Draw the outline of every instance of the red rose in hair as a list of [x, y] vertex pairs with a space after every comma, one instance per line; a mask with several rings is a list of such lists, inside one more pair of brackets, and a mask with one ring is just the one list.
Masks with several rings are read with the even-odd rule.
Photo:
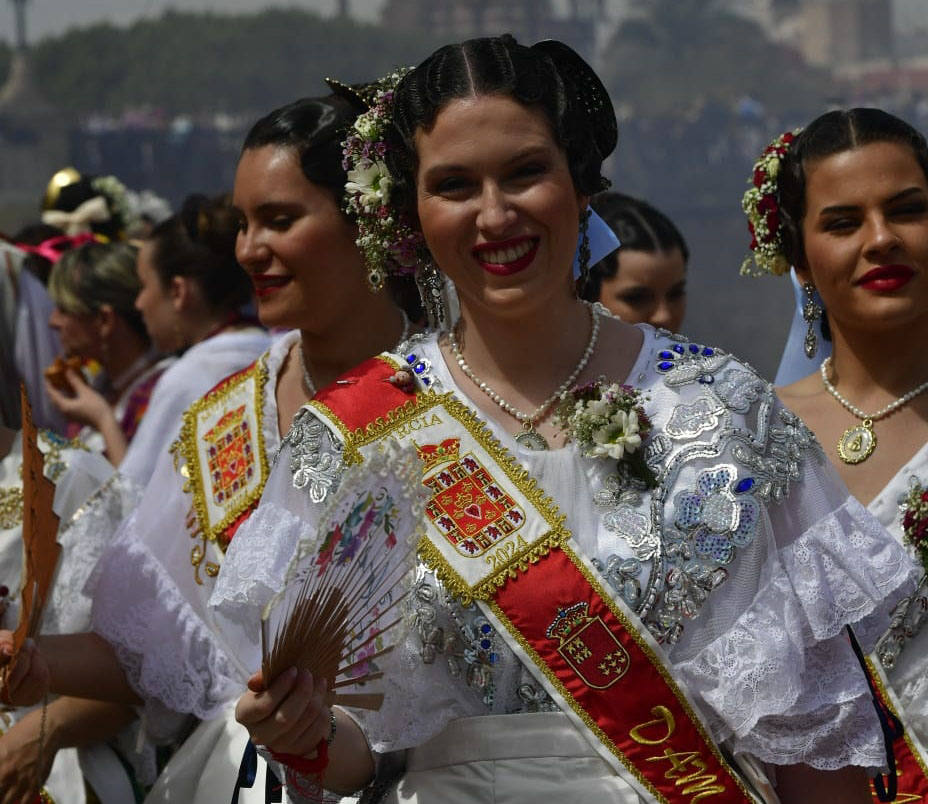
[[753, 179], [754, 187], [761, 188], [767, 177], [766, 171], [759, 167], [755, 169]]

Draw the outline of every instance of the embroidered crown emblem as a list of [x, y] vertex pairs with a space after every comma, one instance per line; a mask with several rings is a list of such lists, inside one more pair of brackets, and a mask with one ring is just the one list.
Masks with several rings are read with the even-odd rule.
[[423, 446], [416, 445], [417, 452], [424, 465], [423, 470], [424, 472], [440, 464], [458, 460], [460, 451], [460, 439], [456, 438], [447, 438], [439, 444], [431, 444]]
[[562, 644], [570, 639], [575, 630], [587, 624], [591, 619], [588, 614], [588, 602], [580, 602], [559, 610], [555, 619], [547, 628], [546, 635], [548, 639], [558, 639]]

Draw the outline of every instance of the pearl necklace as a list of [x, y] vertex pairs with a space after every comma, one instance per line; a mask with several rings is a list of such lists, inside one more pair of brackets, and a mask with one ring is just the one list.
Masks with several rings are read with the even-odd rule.
[[[302, 339], [300, 339], [298, 350], [303, 382], [310, 398], [316, 395], [316, 387], [308, 370], [304, 352]], [[397, 347], [409, 338], [410, 325], [410, 321], [405, 311], [399, 309], [402, 319], [402, 329], [400, 337], [397, 343]]]
[[862, 421], [860, 425], [847, 429], [839, 440], [837, 446], [839, 456], [845, 463], [852, 464], [861, 463], [871, 455], [876, 448], [877, 440], [872, 424], [897, 410], [928, 389], [928, 380], [872, 414], [868, 414], [848, 401], [836, 388], [828, 378], [832, 357], [827, 357], [820, 366], [821, 379], [826, 390], [847, 410]]
[[449, 332], [449, 346], [463, 374], [467, 377], [496, 404], [505, 412], [521, 423], [523, 429], [515, 438], [516, 442], [528, 449], [539, 451], [549, 449], [546, 439], [536, 429], [536, 425], [545, 418], [552, 405], [562, 397], [573, 385], [592, 357], [598, 338], [600, 326], [599, 312], [594, 305], [587, 303], [591, 320], [591, 332], [589, 341], [577, 365], [564, 382], [530, 414], [517, 409], [505, 400], [485, 382], [478, 378], [465, 360], [459, 346], [454, 329]]

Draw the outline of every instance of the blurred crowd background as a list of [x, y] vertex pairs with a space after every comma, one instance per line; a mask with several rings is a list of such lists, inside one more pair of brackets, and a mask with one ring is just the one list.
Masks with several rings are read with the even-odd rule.
[[670, 215], [691, 246], [685, 331], [690, 337], [737, 351], [768, 377], [774, 373], [793, 305], [788, 282], [740, 278], [737, 271], [750, 241], [739, 205], [754, 159], [773, 136], [835, 106], [878, 105], [901, 116], [923, 131], [928, 130], [928, 2], [924, 0], [308, 0], [276, 8], [264, 0], [202, 0], [171, 4], [150, 0], [4, 0], [0, 6], [0, 230], [9, 233], [33, 218], [49, 177], [65, 164], [87, 173], [117, 175], [128, 187], [147, 188], [177, 204], [189, 191], [219, 192], [230, 188], [242, 135], [259, 115], [296, 97], [324, 92], [325, 75], [347, 82], [367, 80], [399, 65], [416, 63], [442, 42], [508, 31], [526, 43], [551, 36], [569, 42], [593, 63], [611, 92], [619, 117], [620, 145], [608, 168], [615, 189], [644, 198]]

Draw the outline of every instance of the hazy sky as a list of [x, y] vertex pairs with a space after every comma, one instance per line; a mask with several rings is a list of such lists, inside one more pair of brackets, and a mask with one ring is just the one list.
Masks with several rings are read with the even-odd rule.
[[[271, 5], [297, 7], [315, 10], [325, 15], [333, 14], [338, 5], [336, 0], [221, 0], [30, 0], [29, 35], [30, 41], [61, 32], [73, 26], [89, 25], [106, 19], [118, 24], [125, 24], [141, 17], [158, 17], [168, 8], [183, 10], [213, 10], [219, 12], [241, 12], [254, 11]], [[925, 9], [928, 0], [895, 0], [895, 26], [903, 29], [911, 26], [925, 27], [928, 16]], [[348, 0], [354, 17], [371, 21], [377, 20], [384, 0]], [[12, 40], [14, 26], [11, 0], [0, 0], [0, 38]], [[612, 17], [628, 0], [606, 0]]]

